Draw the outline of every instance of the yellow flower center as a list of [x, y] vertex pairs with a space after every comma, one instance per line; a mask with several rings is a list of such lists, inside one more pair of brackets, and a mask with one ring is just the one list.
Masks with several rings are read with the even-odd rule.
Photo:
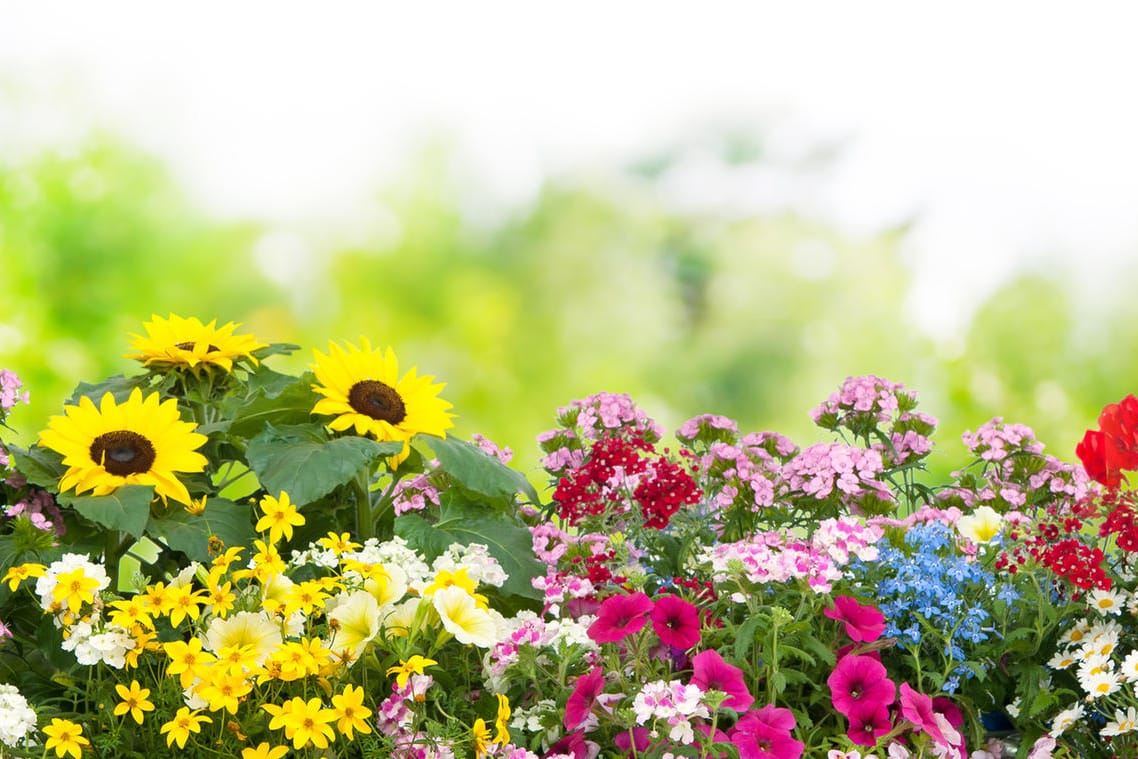
[[395, 389], [384, 383], [374, 380], [364, 380], [355, 383], [351, 388], [348, 395], [349, 404], [356, 412], [375, 419], [385, 421], [393, 425], [402, 422], [406, 416], [406, 409], [403, 400]]
[[145, 437], [135, 432], [127, 430], [117, 430], [99, 435], [91, 444], [89, 452], [92, 461], [100, 465], [110, 474], [123, 477], [133, 474], [140, 474], [149, 471], [155, 460], [156, 454], [152, 443]]

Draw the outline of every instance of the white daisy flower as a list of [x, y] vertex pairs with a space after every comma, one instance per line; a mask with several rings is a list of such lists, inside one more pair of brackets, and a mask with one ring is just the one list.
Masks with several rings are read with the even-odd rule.
[[1131, 707], [1124, 713], [1121, 709], [1115, 711], [1115, 719], [1107, 723], [1100, 732], [1100, 735], [1105, 737], [1122, 735], [1135, 731], [1138, 727], [1138, 709]]
[[1068, 668], [1079, 660], [1077, 656], [1070, 652], [1057, 651], [1051, 659], [1047, 663], [1048, 667], [1059, 670]]
[[1059, 640], [1060, 644], [1078, 644], [1084, 641], [1090, 628], [1090, 623], [1086, 620], [1080, 620], [1076, 625], [1062, 635]]
[[1088, 601], [1089, 606], [1102, 614], [1107, 614], [1117, 616], [1126, 605], [1126, 598], [1125, 594], [1114, 589], [1108, 590], [1102, 590], [1096, 589], [1089, 594]]
[[1138, 649], [1129, 653], [1122, 662], [1121, 669], [1121, 674], [1129, 681], [1138, 681]]
[[1080, 678], [1080, 684], [1088, 694], [1088, 698], [1095, 699], [1114, 693], [1120, 687], [1121, 679], [1118, 674], [1108, 671], [1101, 671], [1093, 674], [1086, 679]]
[[1059, 737], [1065, 730], [1079, 720], [1084, 716], [1084, 709], [1082, 705], [1076, 703], [1067, 709], [1063, 710], [1054, 718], [1051, 726], [1050, 735], [1055, 738]]

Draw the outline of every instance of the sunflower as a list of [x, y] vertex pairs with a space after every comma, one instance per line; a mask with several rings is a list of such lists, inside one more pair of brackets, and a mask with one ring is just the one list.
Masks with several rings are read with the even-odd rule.
[[133, 335], [132, 348], [138, 352], [125, 354], [125, 357], [142, 361], [145, 366], [158, 369], [187, 368], [196, 372], [202, 367], [217, 366], [230, 373], [235, 359], [247, 358], [254, 364], [258, 363], [252, 352], [268, 346], [249, 335], [234, 335], [233, 331], [240, 325], [230, 322], [219, 328], [214, 320], [204, 326], [198, 318], [184, 318], [171, 314], [167, 320], [154, 315], [151, 322], [143, 323], [147, 336]]
[[39, 434], [39, 443], [63, 455], [63, 463], [69, 467], [58, 485], [61, 492], [74, 488], [78, 495], [90, 490], [96, 496], [110, 494], [120, 486], [130, 484], [153, 485], [157, 495], [186, 504], [192, 502], [187, 489], [175, 476], [175, 472], [202, 472], [207, 462], [206, 458], [195, 450], [207, 441], [207, 437], [194, 431], [196, 424], [180, 420], [176, 399], [162, 401], [156, 392], [143, 399], [141, 389], [134, 388], [126, 402], [118, 405], [111, 393], [105, 393], [98, 407], [89, 397], [81, 397], [78, 406], [64, 406], [64, 415], [50, 417], [48, 428]]
[[415, 366], [400, 378], [397, 358], [390, 347], [384, 352], [372, 348], [366, 337], [361, 339], [361, 348], [348, 343], [344, 349], [332, 341], [328, 356], [314, 350], [317, 362], [312, 365], [316, 378], [321, 384], [313, 386], [313, 390], [324, 397], [314, 406], [312, 413], [336, 416], [328, 425], [334, 432], [354, 428], [357, 435], [369, 435], [380, 441], [403, 441], [403, 450], [391, 459], [392, 466], [397, 466], [410, 452], [408, 441], [416, 434], [422, 433], [445, 437], [445, 430], [453, 426], [450, 403], [438, 397], [445, 384], [432, 384], [434, 376], [418, 375]]

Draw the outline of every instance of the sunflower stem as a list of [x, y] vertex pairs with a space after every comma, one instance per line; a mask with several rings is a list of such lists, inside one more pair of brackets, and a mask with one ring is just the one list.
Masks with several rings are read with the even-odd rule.
[[376, 516], [372, 510], [371, 496], [368, 483], [369, 477], [369, 472], [367, 468], [362, 468], [353, 481], [357, 504], [356, 513], [357, 532], [361, 541], [365, 541], [376, 536]]

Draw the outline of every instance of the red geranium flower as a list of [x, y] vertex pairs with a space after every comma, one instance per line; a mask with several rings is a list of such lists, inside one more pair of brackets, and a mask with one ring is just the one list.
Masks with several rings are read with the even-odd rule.
[[883, 614], [874, 606], [861, 604], [851, 596], [839, 596], [834, 599], [834, 606], [826, 609], [823, 614], [827, 617], [844, 623], [847, 635], [855, 641], [864, 642], [876, 641], [881, 635], [886, 627]]
[[704, 691], [715, 690], [724, 692], [731, 696], [722, 704], [728, 708], [741, 712], [749, 708], [754, 701], [745, 683], [742, 670], [726, 662], [716, 650], [708, 649], [698, 654], [692, 659], [693, 671], [691, 682]]
[[632, 594], [611, 596], [603, 601], [598, 612], [598, 616], [588, 629], [587, 634], [596, 643], [614, 642], [640, 630], [647, 623], [649, 615], [654, 607], [652, 600], [641, 591]]
[[700, 621], [698, 609], [692, 604], [677, 596], [668, 594], [656, 598], [650, 617], [654, 630], [664, 644], [685, 650], [695, 645], [700, 639]]

